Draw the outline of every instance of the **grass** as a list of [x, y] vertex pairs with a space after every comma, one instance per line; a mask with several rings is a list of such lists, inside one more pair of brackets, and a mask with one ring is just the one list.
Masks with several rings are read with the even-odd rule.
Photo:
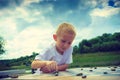
[[103, 52], [105, 53], [100, 52], [99, 53], [95, 53], [81, 54], [74, 54], [73, 57], [73, 62], [70, 66], [70, 68], [73, 67], [86, 67], [101, 66], [111, 66], [120, 65], [120, 52]]
[[[95, 53], [81, 54], [74, 54], [73, 57], [73, 62], [74, 63], [70, 64], [69, 68], [82, 67], [90, 67], [105, 66], [120, 66], [120, 52], [103, 52], [105, 53], [100, 52], [99, 53]], [[22, 65], [18, 65], [20, 66], [12, 66], [11, 69], [23, 69], [30, 70], [31, 68], [30, 64], [29, 66]]]
[[19, 65], [21, 66], [12, 66], [11, 69], [23, 69], [30, 70], [31, 68], [31, 66]]

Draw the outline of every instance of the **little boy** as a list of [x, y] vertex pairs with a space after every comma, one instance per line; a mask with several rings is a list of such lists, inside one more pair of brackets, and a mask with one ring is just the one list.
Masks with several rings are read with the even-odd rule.
[[74, 28], [71, 24], [65, 23], [61, 23], [63, 24], [59, 25], [58, 30], [57, 28], [56, 34], [53, 34], [53, 39], [55, 40], [55, 44], [49, 45], [51, 46], [46, 49], [46, 51], [45, 49], [43, 53], [41, 53], [34, 58], [36, 59], [32, 62], [31, 67], [34, 69], [40, 68], [41, 71], [45, 73], [48, 73], [56, 71], [63, 71], [67, 69], [70, 63], [72, 63], [72, 57], [73, 47], [72, 49], [71, 45], [76, 35], [76, 33]]

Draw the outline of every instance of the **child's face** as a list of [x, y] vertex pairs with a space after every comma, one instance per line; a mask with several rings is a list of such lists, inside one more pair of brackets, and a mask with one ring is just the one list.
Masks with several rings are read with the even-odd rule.
[[59, 53], [63, 54], [64, 51], [70, 47], [73, 41], [75, 36], [67, 33], [61, 33], [59, 36], [55, 35], [56, 37], [56, 39], [54, 38], [56, 42], [56, 48]]

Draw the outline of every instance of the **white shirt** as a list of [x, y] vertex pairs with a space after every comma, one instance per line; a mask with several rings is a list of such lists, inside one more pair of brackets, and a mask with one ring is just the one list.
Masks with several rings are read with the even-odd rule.
[[67, 64], [69, 64], [73, 62], [72, 57], [73, 48], [71, 46], [65, 51], [64, 52], [62, 56], [61, 54], [57, 52], [55, 44], [51, 44], [53, 45], [49, 45], [51, 46], [41, 52], [40, 54], [35, 57], [35, 59], [42, 60], [44, 60], [49, 61], [47, 60], [52, 61], [56, 61], [58, 65]]

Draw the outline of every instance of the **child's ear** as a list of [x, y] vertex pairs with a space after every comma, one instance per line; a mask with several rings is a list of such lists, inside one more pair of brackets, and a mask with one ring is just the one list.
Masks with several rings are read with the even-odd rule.
[[53, 34], [53, 38], [56, 42], [57, 39], [57, 35], [55, 34]]

